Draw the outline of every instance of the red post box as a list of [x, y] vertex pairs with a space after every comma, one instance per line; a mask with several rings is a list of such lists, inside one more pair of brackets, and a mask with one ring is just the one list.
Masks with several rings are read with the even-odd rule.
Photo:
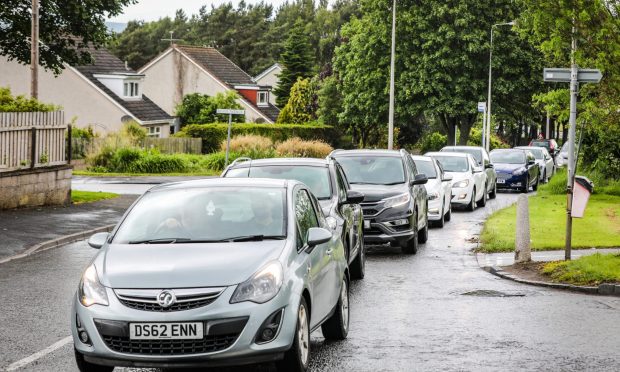
[[592, 194], [594, 186], [593, 182], [587, 178], [582, 176], [575, 176], [575, 180], [573, 189], [572, 202], [571, 216], [574, 218], [582, 218], [584, 214], [587, 203], [591, 194]]

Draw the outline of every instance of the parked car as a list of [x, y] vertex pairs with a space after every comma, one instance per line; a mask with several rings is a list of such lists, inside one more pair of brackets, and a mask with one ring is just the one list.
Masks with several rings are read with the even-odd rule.
[[365, 272], [365, 255], [363, 239], [363, 214], [359, 203], [363, 201], [364, 195], [351, 189], [349, 184], [340, 165], [332, 158], [322, 159], [284, 158], [252, 160], [248, 158], [243, 158], [234, 162], [222, 173], [222, 177], [272, 178], [281, 179], [294, 179], [306, 184], [319, 201], [319, 203], [331, 226], [342, 239], [351, 272], [351, 279], [363, 279]]
[[265, 179], [212, 179], [165, 184], [149, 190], [131, 207], [111, 234], [101, 233], [92, 236], [88, 243], [99, 250], [83, 274], [72, 306], [71, 329], [79, 371], [112, 371], [115, 366], [148, 367], [211, 367], [276, 361], [280, 371], [307, 371], [310, 354], [310, 331], [321, 327], [326, 339], [343, 339], [347, 337], [349, 322], [348, 277], [344, 246], [338, 234], [333, 234], [316, 199], [306, 185], [297, 181]]
[[435, 223], [438, 227], [443, 227], [446, 221], [450, 221], [451, 217], [451, 202], [452, 176], [444, 173], [442, 168], [438, 161], [428, 156], [416, 156], [412, 155], [418, 174], [423, 174], [427, 176], [428, 181], [425, 185], [428, 199], [428, 216], [429, 222]]
[[495, 165], [495, 169], [497, 173], [498, 181], [498, 187], [501, 189], [516, 189], [527, 194], [529, 187], [532, 186], [533, 190], [537, 190], [539, 182], [539, 175], [540, 169], [535, 160], [534, 156], [531, 151], [519, 149], [498, 149], [491, 151], [490, 156]]
[[[558, 155], [555, 159], [556, 163], [556, 166], [559, 168], [563, 167], [568, 164], [568, 158], [569, 154], [568, 147], [568, 142], [565, 142], [562, 146], [560, 151]], [[575, 144], [575, 154], [579, 153], [578, 152], [578, 146], [579, 145]]]
[[553, 159], [546, 149], [547, 148], [541, 147], [535, 147], [521, 146], [516, 149], [529, 150], [534, 156], [535, 160], [539, 167], [539, 173], [540, 175], [539, 180], [544, 183], [547, 183], [552, 176], [554, 175], [555, 171], [555, 164]]
[[556, 157], [559, 148], [557, 142], [553, 139], [535, 139], [530, 141], [529, 146], [532, 147], [542, 147], [546, 148], [550, 155], [554, 158]]
[[456, 152], [431, 152], [424, 154], [437, 160], [441, 165], [446, 175], [452, 176], [451, 204], [465, 207], [469, 211], [475, 210], [476, 206], [484, 207], [487, 201], [486, 182], [486, 175], [471, 154]]
[[496, 174], [493, 168], [494, 166], [490, 158], [488, 153], [484, 147], [476, 146], [445, 146], [439, 151], [444, 152], [458, 152], [467, 153], [473, 156], [479, 166], [483, 167], [485, 173], [487, 178], [486, 187], [489, 198], [494, 199], [497, 194], [497, 179]]
[[423, 185], [428, 181], [424, 174], [417, 174], [414, 162], [406, 150], [334, 150], [331, 155], [341, 165], [352, 188], [364, 194], [364, 200], [361, 204], [364, 215], [364, 242], [369, 243], [389, 243], [395, 246], [400, 246], [404, 253], [415, 254], [418, 248], [418, 243], [425, 243], [428, 238], [428, 204], [426, 191]]

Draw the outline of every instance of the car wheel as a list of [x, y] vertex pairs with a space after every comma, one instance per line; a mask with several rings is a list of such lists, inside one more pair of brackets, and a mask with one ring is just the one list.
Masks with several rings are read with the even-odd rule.
[[451, 202], [448, 207], [449, 208], [448, 211], [445, 216], [445, 221], [450, 221], [451, 219], [451, 209], [452, 211]]
[[343, 278], [342, 283], [340, 296], [336, 305], [336, 309], [333, 315], [321, 326], [323, 335], [328, 340], [345, 340], [348, 334], [349, 324], [349, 309], [348, 288], [346, 278]]
[[403, 253], [408, 254], [416, 254], [418, 249], [418, 240], [417, 233], [418, 235], [417, 222], [417, 210], [416, 212], [416, 216], [414, 216], [414, 222], [413, 231], [415, 235], [414, 237], [413, 237], [409, 240], [401, 245], [401, 249]]
[[305, 299], [302, 296], [298, 310], [297, 323], [292, 347], [286, 352], [283, 359], [277, 363], [278, 371], [285, 372], [307, 372], [310, 356], [310, 340], [309, 317], [309, 313]]
[[112, 372], [115, 368], [112, 366], [104, 366], [90, 363], [85, 360], [83, 354], [79, 353], [78, 351], [74, 349], [76, 363], [78, 368], [80, 372]]
[[484, 207], [486, 206], [487, 198], [487, 191], [486, 193], [487, 188], [486, 185], [485, 185], [482, 199], [476, 204], [480, 207]]
[[437, 227], [442, 228], [444, 227], [445, 223], [445, 205], [443, 205], [442, 208], [440, 215], [440, 219], [436, 222]]
[[523, 193], [528, 193], [529, 189], [529, 176], [527, 176], [524, 185], [520, 191]]
[[426, 223], [423, 229], [419, 230], [417, 236], [418, 243], [424, 244], [428, 239], [428, 231], [429, 227], [428, 216], [426, 216]]
[[470, 211], [474, 211], [476, 207], [475, 194], [476, 196], [476, 190], [477, 189], [473, 188], [472, 194], [470, 202], [467, 207], [467, 210]]
[[536, 182], [532, 187], [533, 191], [537, 191], [539, 183], [539, 177], [538, 179], [537, 177]]
[[491, 199], [495, 199], [497, 195], [497, 182], [494, 182], [494, 185], [492, 190], [489, 194], [489, 198]]
[[365, 275], [365, 260], [366, 262], [365, 253], [365, 247], [363, 241], [363, 229], [362, 232], [358, 238], [358, 243], [359, 247], [357, 256], [351, 264], [350, 270], [351, 274], [351, 278], [355, 280], [363, 279]]

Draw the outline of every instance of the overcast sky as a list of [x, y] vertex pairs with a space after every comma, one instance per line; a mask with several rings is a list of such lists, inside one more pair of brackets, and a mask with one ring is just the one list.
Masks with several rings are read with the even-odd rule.
[[[216, 6], [224, 3], [231, 2], [236, 5], [239, 0], [149, 0], [139, 0], [138, 3], [129, 6], [125, 9], [124, 14], [109, 20], [113, 22], [121, 22], [125, 23], [131, 20], [139, 20], [152, 21], [167, 16], [173, 17], [177, 9], [183, 9], [187, 15], [196, 14], [202, 5], [206, 5], [210, 7], [212, 4]], [[287, 0], [273, 0], [265, 2], [270, 2], [276, 8]], [[258, 2], [261, 0], [245, 0], [249, 4]]]

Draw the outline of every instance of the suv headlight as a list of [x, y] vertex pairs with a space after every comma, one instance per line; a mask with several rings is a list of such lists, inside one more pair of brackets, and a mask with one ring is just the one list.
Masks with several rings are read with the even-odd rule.
[[82, 305], [88, 307], [94, 304], [98, 304], [108, 306], [109, 304], [105, 288], [99, 281], [95, 266], [92, 263], [85, 271], [80, 282], [78, 290], [79, 295], [79, 299]]
[[524, 167], [522, 167], [517, 169], [512, 172], [513, 175], [518, 176], [523, 174], [528, 170]]
[[238, 285], [230, 301], [231, 304], [240, 302], [249, 301], [261, 304], [270, 300], [276, 296], [282, 284], [283, 278], [283, 270], [279, 261], [272, 261], [256, 273], [248, 280]]
[[468, 186], [469, 184], [469, 180], [467, 179], [463, 180], [462, 180], [453, 184], [453, 188], [463, 188]]
[[438, 198], [439, 198], [439, 193], [437, 192], [430, 192], [432, 193], [428, 193], [427, 198], [428, 196], [428, 200], [434, 200]]
[[384, 199], [384, 206], [385, 208], [389, 208], [398, 206], [409, 203], [410, 199], [410, 197], [409, 193], [404, 193], [406, 194], [403, 194], [388, 198]]

